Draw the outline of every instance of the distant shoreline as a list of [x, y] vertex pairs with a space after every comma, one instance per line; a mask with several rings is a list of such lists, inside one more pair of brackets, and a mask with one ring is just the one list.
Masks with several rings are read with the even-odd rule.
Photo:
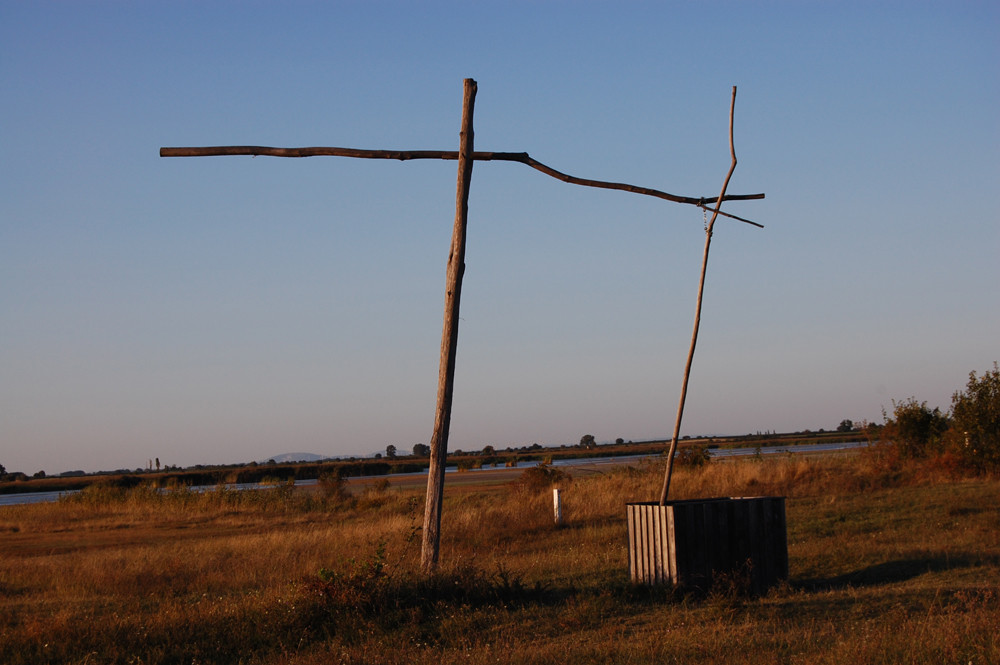
[[[38, 478], [21, 475], [20, 479], [0, 482], [0, 495], [39, 492], [63, 492], [79, 490], [95, 483], [149, 482], [159, 487], [266, 482], [315, 479], [325, 474], [336, 473], [344, 477], [375, 476], [422, 471], [428, 467], [428, 458], [411, 455], [398, 455], [394, 457], [356, 458], [325, 458], [318, 461], [261, 464], [257, 462], [209, 466], [197, 465], [185, 468], [168, 467], [162, 470], [124, 470], [91, 473], [73, 472]], [[449, 453], [448, 464], [461, 470], [520, 463], [565, 460], [583, 460], [599, 457], [647, 456], [665, 453], [670, 440], [657, 439], [648, 441], [599, 444], [589, 448], [578, 446], [545, 447], [538, 445], [500, 449], [486, 455], [479, 453]], [[737, 436], [687, 437], [680, 441], [680, 447], [702, 446], [710, 450], [752, 447], [767, 448], [853, 441], [865, 438], [860, 430], [821, 432], [807, 432], [755, 434]]]
[[[0, 484], [0, 506], [16, 505], [57, 500], [61, 494], [78, 492], [90, 485], [99, 483], [120, 486], [130, 486], [147, 483], [166, 489], [209, 488], [219, 485], [241, 485], [264, 487], [293, 482], [303, 490], [318, 486], [318, 473], [306, 479], [287, 474], [283, 477], [267, 476], [255, 481], [224, 481], [201, 483], [164, 482], [178, 476], [163, 473], [139, 476], [132, 474], [96, 474], [92, 476], [44, 479], [54, 481], [44, 484], [41, 479]], [[451, 464], [446, 475], [446, 487], [498, 485], [515, 480], [526, 468], [542, 463], [551, 463], [574, 473], [601, 473], [603, 468], [638, 464], [656, 459], [658, 452], [608, 454], [607, 447], [599, 447], [597, 454], [573, 456], [569, 454], [553, 459], [548, 455], [521, 456], [516, 463], [509, 466], [498, 463], [471, 468]], [[426, 484], [426, 465], [384, 464], [375, 468], [382, 473], [342, 473], [345, 483], [350, 488], [365, 488], [385, 481], [395, 487], [419, 487]], [[864, 441], [842, 442], [820, 440], [810, 443], [784, 444], [755, 447], [714, 446], [710, 450], [718, 459], [725, 459], [756, 454], [770, 455], [792, 451], [798, 447], [803, 454], [841, 452], [867, 445]], [[354, 469], [325, 462], [311, 465], [358, 471], [370, 469], [372, 465], [355, 465]], [[303, 465], [285, 465], [295, 467]]]

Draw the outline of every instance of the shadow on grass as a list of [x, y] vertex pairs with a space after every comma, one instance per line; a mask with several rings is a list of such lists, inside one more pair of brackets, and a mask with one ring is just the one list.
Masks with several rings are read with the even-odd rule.
[[881, 563], [854, 571], [835, 576], [804, 579], [790, 581], [790, 587], [805, 590], [834, 590], [848, 587], [875, 586], [907, 581], [927, 573], [937, 573], [955, 569], [970, 568], [986, 565], [1000, 565], [1000, 556], [971, 553], [965, 553], [952, 556], [933, 556], [903, 559]]

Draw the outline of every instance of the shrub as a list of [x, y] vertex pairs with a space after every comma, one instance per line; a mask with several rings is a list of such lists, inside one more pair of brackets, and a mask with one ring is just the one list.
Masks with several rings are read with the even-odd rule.
[[703, 466], [709, 462], [711, 457], [711, 453], [706, 446], [691, 446], [680, 449], [677, 453], [674, 460], [676, 465], [684, 467], [699, 467]]
[[952, 400], [951, 414], [952, 426], [948, 438], [949, 448], [974, 467], [982, 470], [1000, 468], [1000, 369], [995, 361], [993, 371], [988, 371], [978, 378], [975, 371], [970, 373], [969, 380], [965, 391], [955, 391]]
[[318, 484], [325, 499], [330, 502], [341, 502], [346, 500], [349, 496], [346, 486], [346, 481], [340, 469], [335, 470], [337, 471], [321, 474], [318, 479]]
[[536, 466], [529, 468], [522, 472], [519, 478], [516, 482], [516, 487], [520, 490], [533, 492], [547, 490], [558, 484], [570, 481], [571, 477], [564, 471], [554, 467], [547, 463], [543, 463]]
[[899, 402], [893, 401], [893, 417], [889, 418], [883, 409], [884, 424], [880, 433], [881, 440], [894, 443], [900, 456], [906, 458], [925, 458], [929, 453], [939, 451], [943, 433], [948, 429], [948, 418], [942, 414], [939, 408], [930, 409], [925, 402], [918, 402], [915, 397]]

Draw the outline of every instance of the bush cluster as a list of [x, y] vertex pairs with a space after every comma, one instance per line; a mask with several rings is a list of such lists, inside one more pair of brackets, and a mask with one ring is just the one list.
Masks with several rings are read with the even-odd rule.
[[711, 457], [711, 451], [705, 446], [688, 446], [680, 449], [676, 454], [674, 461], [675, 465], [682, 467], [702, 467], [710, 461]]
[[932, 408], [912, 397], [899, 402], [893, 401], [893, 411], [891, 416], [883, 410], [884, 425], [868, 430], [878, 442], [892, 443], [901, 458], [917, 459], [937, 456], [957, 460], [964, 466], [982, 471], [1000, 471], [1000, 368], [995, 361], [992, 369], [978, 377], [975, 371], [970, 373], [966, 388], [953, 394], [951, 408], [947, 414], [941, 412], [940, 408]]
[[522, 472], [515, 484], [518, 490], [533, 492], [548, 490], [559, 484], [568, 482], [572, 479], [569, 474], [547, 462], [543, 462]]

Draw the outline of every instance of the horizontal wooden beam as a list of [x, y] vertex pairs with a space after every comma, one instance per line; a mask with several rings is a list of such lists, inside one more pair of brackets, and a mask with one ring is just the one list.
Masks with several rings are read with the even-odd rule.
[[[406, 151], [388, 150], [375, 150], [337, 147], [315, 147], [281, 148], [262, 146], [211, 146], [207, 147], [161, 147], [160, 157], [249, 156], [267, 156], [297, 158], [319, 156], [332, 156], [371, 159], [387, 159], [403, 161], [422, 159], [457, 160], [459, 151], [421, 150]], [[526, 152], [477, 152], [473, 152], [473, 159], [479, 161], [505, 161], [521, 163], [563, 182], [584, 186], [624, 191], [654, 197], [673, 202], [694, 205], [713, 212], [708, 206], [719, 201], [719, 197], [691, 197], [674, 195], [660, 190], [621, 183], [581, 178], [560, 172], [534, 159]], [[765, 193], [723, 196], [721, 201], [754, 200], [765, 199]], [[762, 228], [761, 224], [733, 215], [719, 211], [721, 215]]]

